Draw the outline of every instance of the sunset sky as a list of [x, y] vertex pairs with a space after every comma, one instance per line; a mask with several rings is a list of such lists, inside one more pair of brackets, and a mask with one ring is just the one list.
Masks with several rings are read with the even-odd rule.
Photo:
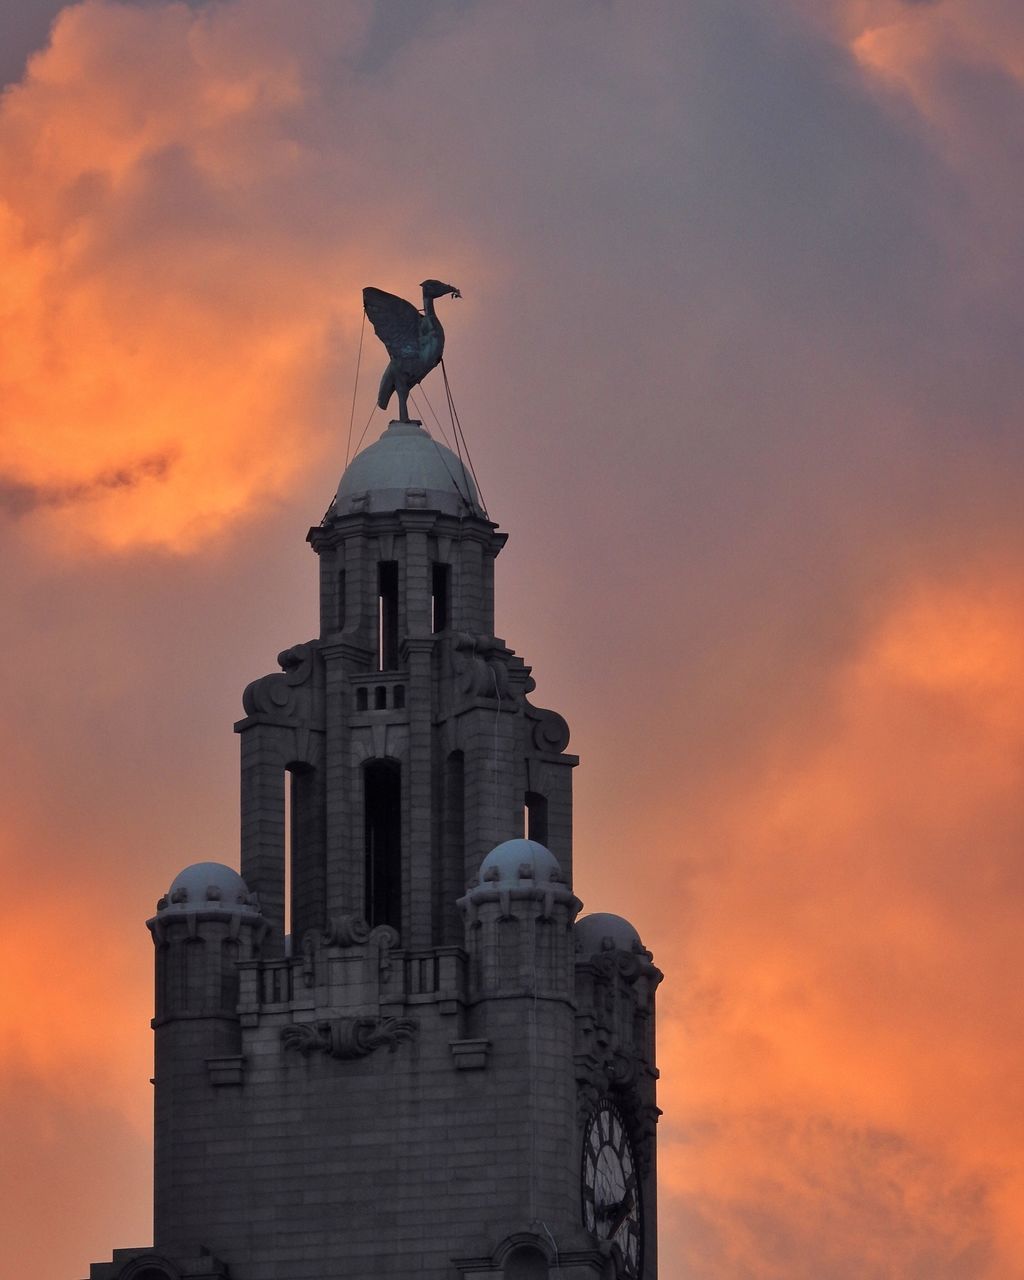
[[[576, 888], [586, 907], [628, 915], [666, 973], [660, 1003], [662, 1280], [1011, 1280], [1024, 1274], [1024, 366], [1024, 3], [1008, 0], [228, 0], [208, 3], [0, 0], [0, 639], [7, 662], [3, 711], [0, 1066], [3, 1274], [81, 1280], [91, 1262], [151, 1239], [151, 944], [143, 923], [179, 868], [200, 859], [237, 863], [237, 720], [242, 687], [315, 630], [316, 563], [303, 537], [321, 516], [371, 408], [385, 353], [368, 332], [352, 408], [364, 283], [412, 297], [427, 275], [454, 282], [466, 297], [442, 302], [452, 388], [490, 513], [511, 536], [498, 564], [498, 630], [535, 670], [538, 702], [566, 714], [582, 764], [576, 775]], [[424, 390], [439, 412], [445, 396], [435, 373]]]

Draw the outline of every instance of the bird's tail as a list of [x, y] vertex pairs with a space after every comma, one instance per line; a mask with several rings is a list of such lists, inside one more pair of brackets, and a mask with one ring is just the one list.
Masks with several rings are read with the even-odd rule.
[[386, 409], [389, 402], [396, 389], [393, 373], [390, 366], [385, 371], [381, 380], [378, 396], [378, 407], [382, 410]]

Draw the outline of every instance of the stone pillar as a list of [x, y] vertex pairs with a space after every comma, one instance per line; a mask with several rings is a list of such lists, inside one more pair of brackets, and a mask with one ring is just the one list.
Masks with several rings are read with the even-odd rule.
[[473, 1035], [490, 1042], [490, 1088], [518, 1118], [517, 1149], [496, 1217], [529, 1223], [543, 1220], [564, 1239], [577, 1230], [578, 1194], [566, 1156], [575, 1138], [576, 1098], [572, 1059], [575, 1030], [572, 923], [581, 905], [562, 880], [556, 860], [545, 848], [523, 839], [513, 839], [492, 850], [481, 866], [481, 877], [460, 900], [465, 922], [465, 945], [469, 956], [468, 989]]
[[156, 948], [155, 1085], [155, 1198], [154, 1245], [173, 1254], [196, 1253], [204, 1242], [195, 1235], [202, 1217], [197, 1201], [204, 1193], [196, 1177], [204, 1145], [222, 1113], [217, 1096], [223, 1086], [241, 1086], [244, 1072], [239, 1014], [239, 964], [257, 956], [269, 927], [238, 873], [216, 864], [198, 864], [182, 873], [148, 924]]
[[279, 953], [283, 951], [285, 888], [285, 774], [279, 733], [271, 726], [257, 724], [241, 732], [241, 865], [243, 877], [259, 897], [264, 918], [271, 930], [270, 948]]
[[433, 937], [433, 843], [434, 839], [432, 738], [433, 714], [432, 656], [434, 647], [431, 622], [432, 569], [427, 536], [435, 521], [434, 512], [402, 512], [401, 521], [405, 531], [405, 602], [403, 660], [408, 674], [407, 697], [409, 740], [405, 802], [407, 807], [404, 891], [405, 900], [403, 946], [414, 948], [429, 947], [436, 941]]

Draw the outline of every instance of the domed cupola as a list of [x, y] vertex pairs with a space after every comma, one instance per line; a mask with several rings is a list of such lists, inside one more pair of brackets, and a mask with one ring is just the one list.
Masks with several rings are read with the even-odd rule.
[[250, 893], [245, 881], [234, 869], [216, 862], [200, 862], [187, 867], [176, 876], [167, 894], [157, 904], [158, 915], [162, 916], [214, 911], [259, 916], [260, 910], [256, 895]]
[[356, 513], [380, 513], [419, 508], [457, 516], [470, 514], [485, 517], [473, 479], [463, 461], [449, 449], [437, 441], [417, 421], [403, 422], [393, 421], [377, 441], [358, 454], [347, 467], [339, 484], [333, 513], [340, 516]]

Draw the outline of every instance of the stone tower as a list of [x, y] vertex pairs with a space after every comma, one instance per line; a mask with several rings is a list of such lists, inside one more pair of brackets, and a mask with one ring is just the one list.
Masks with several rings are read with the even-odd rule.
[[654, 995], [661, 976], [631, 925], [613, 914], [577, 918], [581, 903], [574, 893], [570, 737], [563, 717], [530, 704], [531, 670], [494, 632], [494, 564], [506, 536], [488, 519], [462, 462], [416, 423], [394, 423], [347, 467], [329, 511], [307, 537], [320, 562], [320, 634], [279, 654], [280, 672], [256, 680], [244, 691], [241, 742], [241, 874], [215, 863], [195, 864], [179, 874], [149, 923], [156, 951], [154, 1245], [120, 1251], [91, 1269], [91, 1280], [485, 1280], [656, 1280]]

